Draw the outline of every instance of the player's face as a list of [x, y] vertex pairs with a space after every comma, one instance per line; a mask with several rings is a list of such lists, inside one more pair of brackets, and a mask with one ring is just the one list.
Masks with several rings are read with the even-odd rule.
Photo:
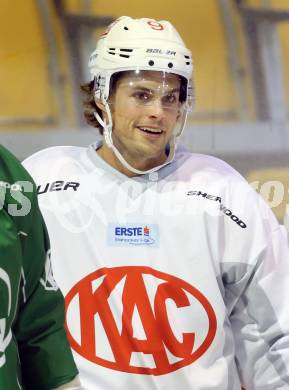
[[119, 78], [116, 84], [116, 90], [110, 100], [113, 122], [113, 130], [112, 135], [114, 144], [126, 160], [133, 166], [142, 170], [146, 170], [163, 163], [167, 159], [166, 146], [170, 139], [179, 116], [181, 105], [179, 101], [180, 89], [180, 78], [176, 75], [153, 71], [143, 71], [138, 74], [131, 72], [127, 72]]

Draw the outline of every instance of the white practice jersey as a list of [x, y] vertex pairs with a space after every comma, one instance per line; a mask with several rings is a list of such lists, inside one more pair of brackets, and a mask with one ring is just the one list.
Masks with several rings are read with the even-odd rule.
[[117, 171], [103, 161], [95, 151], [99, 145], [87, 147], [53, 147], [37, 153], [24, 162], [38, 186], [39, 202], [50, 234], [54, 275], [65, 296], [67, 331], [84, 388], [88, 390], [212, 390], [240, 390], [243, 385], [248, 390], [289, 389], [289, 259], [287, 239], [270, 210], [243, 178], [227, 164], [213, 157], [189, 153], [182, 147], [178, 147], [174, 161], [156, 173], [130, 178]]

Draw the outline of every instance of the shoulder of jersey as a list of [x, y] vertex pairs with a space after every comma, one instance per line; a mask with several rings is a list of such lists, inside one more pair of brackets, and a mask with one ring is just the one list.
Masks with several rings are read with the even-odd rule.
[[181, 146], [177, 152], [177, 157], [182, 163], [183, 168], [193, 173], [194, 172], [209, 176], [216, 179], [226, 179], [235, 180], [240, 182], [246, 182], [246, 181], [239, 172], [237, 172], [234, 168], [224, 161], [216, 157], [208, 155], [202, 154], [192, 153], [188, 151], [185, 147]]
[[56, 165], [60, 162], [62, 163], [66, 160], [77, 160], [79, 156], [85, 149], [84, 147], [72, 146], [53, 146], [55, 147], [50, 147], [37, 152], [32, 155], [23, 161], [23, 166], [31, 172], [37, 170], [48, 169]]

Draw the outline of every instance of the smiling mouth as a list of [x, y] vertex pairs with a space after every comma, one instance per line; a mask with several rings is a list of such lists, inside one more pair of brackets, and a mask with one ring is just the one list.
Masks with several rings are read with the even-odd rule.
[[154, 128], [142, 126], [138, 126], [137, 128], [144, 132], [148, 134], [157, 135], [161, 135], [163, 132], [163, 130], [159, 128]]

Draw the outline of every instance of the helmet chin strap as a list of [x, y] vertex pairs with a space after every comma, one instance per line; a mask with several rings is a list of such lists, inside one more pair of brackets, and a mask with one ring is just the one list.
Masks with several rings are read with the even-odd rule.
[[95, 110], [94, 115], [99, 123], [103, 128], [103, 133], [106, 145], [113, 150], [114, 153], [117, 158], [124, 167], [133, 173], [140, 175], [147, 174], [154, 172], [158, 170], [168, 164], [173, 160], [175, 153], [176, 140], [181, 134], [185, 126], [187, 118], [187, 111], [184, 113], [180, 129], [177, 133], [173, 133], [169, 143], [170, 149], [169, 154], [165, 162], [162, 164], [148, 170], [144, 170], [144, 171], [136, 169], [127, 162], [119, 151], [113, 143], [112, 134], [112, 127], [113, 127], [111, 111], [109, 106], [106, 100], [103, 97], [101, 100], [105, 108], [107, 115], [108, 119], [108, 123], [100, 117], [100, 116]]

